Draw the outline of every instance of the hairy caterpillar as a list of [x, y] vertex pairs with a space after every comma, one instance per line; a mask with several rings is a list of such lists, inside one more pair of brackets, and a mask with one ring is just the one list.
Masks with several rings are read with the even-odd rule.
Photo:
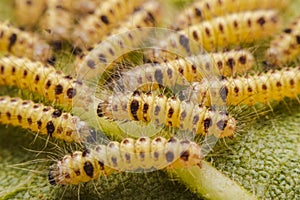
[[289, 61], [293, 60], [296, 56], [300, 54], [300, 17], [299, 15], [291, 24], [290, 26], [285, 29], [284, 29], [282, 33], [278, 35], [271, 41], [269, 49], [267, 51], [266, 56], [268, 63], [275, 64], [275, 65], [282, 64]]
[[203, 157], [201, 155], [201, 148], [194, 142], [187, 140], [180, 140], [174, 137], [173, 137], [168, 140], [162, 137], [151, 139], [147, 137], [141, 137], [136, 140], [129, 138], [125, 138], [120, 142], [112, 141], [107, 144], [109, 145], [99, 145], [92, 149], [87, 149], [83, 152], [77, 151], [70, 155], [66, 155], [51, 168], [48, 176], [50, 184], [55, 185], [76, 185], [97, 179], [101, 176], [106, 176], [116, 171], [128, 171], [133, 172], [139, 170], [160, 170], [166, 168], [186, 168], [197, 165], [201, 168], [201, 161]]
[[212, 75], [232, 76], [234, 75], [243, 73], [253, 67], [254, 63], [254, 57], [249, 51], [243, 50], [232, 50], [232, 51], [203, 54], [193, 56], [185, 58], [180, 58], [156, 64], [157, 63], [149, 63], [136, 67], [121, 74], [121, 78], [115, 82], [121, 91], [128, 90], [133, 91], [148, 84], [150, 84], [152, 88], [155, 83], [165, 86], [171, 87], [176, 84], [185, 85], [190, 85], [186, 82], [200, 81], [207, 76]]
[[64, 75], [62, 71], [57, 71], [54, 67], [38, 62], [33, 62], [28, 59], [24, 58], [19, 58], [12, 56], [6, 56], [4, 57], [0, 57], [0, 84], [5, 85], [9, 85], [30, 90], [44, 96], [50, 100], [66, 106], [70, 108], [71, 106], [75, 105], [81, 106], [85, 106], [92, 102], [91, 96], [89, 88], [78, 81], [69, 76]]
[[49, 135], [47, 136], [63, 140], [67, 142], [80, 142], [87, 141], [90, 136], [91, 138], [93, 131], [85, 122], [80, 120], [78, 116], [73, 116], [69, 113], [65, 113], [58, 109], [54, 109], [53, 107], [42, 105], [44, 104], [38, 104], [28, 100], [23, 100], [19, 98], [13, 98], [6, 96], [0, 96], [0, 123], [5, 124], [10, 124], [16, 126], [20, 126], [25, 129], [28, 129], [43, 135]]
[[248, 43], [271, 36], [275, 32], [280, 28], [278, 13], [274, 10], [259, 10], [255, 11], [249, 11], [240, 13], [236, 13], [215, 18], [194, 25], [180, 31], [176, 35], [172, 35], [160, 42], [160, 48], [170, 51], [178, 49], [182, 49], [182, 55], [180, 56], [190, 55], [196, 51], [190, 46], [191, 41], [195, 41], [203, 48], [208, 51], [219, 49], [232, 45], [236, 45], [242, 43]]
[[[284, 68], [280, 70], [271, 70], [267, 72], [251, 76], [239, 77], [233, 78], [229, 78], [222, 80], [220, 86], [219, 90], [219, 94], [224, 102], [229, 105], [236, 105], [243, 104], [252, 105], [258, 102], [261, 103], [267, 103], [272, 100], [282, 100], [284, 97], [297, 98], [297, 96], [300, 92], [300, 67], [295, 68]], [[190, 94], [193, 101], [209, 105], [210, 98], [215, 96], [210, 96], [209, 91], [210, 83], [209, 85], [209, 80], [204, 80], [201, 82], [197, 82], [193, 83], [193, 87], [192, 91], [187, 90], [183, 92], [185, 96]]]
[[[161, 12], [159, 3], [155, 1], [150, 1], [143, 4], [140, 9], [134, 12], [132, 16], [128, 16], [125, 20], [119, 23], [117, 28], [111, 30], [111, 35], [118, 34], [118, 35], [110, 37], [110, 38], [94, 46], [94, 48], [79, 60], [76, 65], [78, 72], [79, 78], [82, 74], [86, 78], [94, 76], [99, 76], [106, 70], [105, 66], [115, 61], [115, 59], [119, 58], [131, 48], [134, 48], [138, 46], [138, 44], [142, 42], [142, 38], [150, 31], [142, 29], [145, 27], [152, 27], [156, 25], [158, 17], [159, 17]], [[134, 28], [139, 28], [130, 32], [126, 32]]]
[[88, 16], [80, 20], [78, 27], [74, 31], [72, 35], [73, 40], [76, 46], [83, 47], [89, 47], [97, 43], [103, 37], [110, 32], [111, 28], [115, 27], [117, 25], [118, 21], [123, 19], [126, 15], [132, 13], [136, 7], [143, 3], [143, 0], [134, 0], [130, 1], [130, 3], [126, 0], [113, 0], [109, 1], [105, 1], [95, 10], [94, 14]]
[[138, 91], [134, 91], [128, 95], [123, 93], [118, 93], [109, 97], [106, 101], [100, 101], [96, 108], [97, 115], [100, 117], [104, 117], [115, 120], [131, 120], [148, 122], [152, 122], [158, 125], [160, 124], [164, 124], [171, 127], [175, 127], [184, 130], [188, 130], [198, 134], [209, 135], [213, 134], [218, 138], [233, 136], [236, 126], [236, 120], [226, 112], [222, 111], [218, 112], [212, 108], [209, 109], [198, 104], [194, 104], [190, 101], [181, 101], [176, 97], [167, 98], [164, 94], [154, 95], [150, 92], [145, 94]]
[[63, 2], [60, 1], [62, 0], [49, 0], [51, 1], [47, 1], [47, 9], [43, 16], [42, 17], [39, 23], [41, 28], [44, 30], [43, 32], [46, 38], [51, 41], [55, 41], [66, 40], [70, 39], [71, 32], [73, 27], [75, 26], [74, 21], [75, 21], [75, 17], [67, 8], [63, 6]]
[[29, 27], [36, 25], [36, 24], [46, 7], [46, 1], [44, 0], [14, 0], [14, 13], [18, 23], [19, 24], [22, 26]]
[[269, 9], [282, 8], [286, 6], [291, 1], [287, 0], [254, 0], [250, 1], [246, 0], [237, 0], [239, 1], [233, 0], [197, 0], [190, 5], [179, 14], [176, 20], [175, 27], [177, 29], [183, 29], [202, 21], [208, 20], [215, 17], [225, 15], [230, 13], [234, 13], [244, 11], [248, 11], [260, 9]]
[[129, 16], [124, 20], [120, 22], [116, 28], [111, 30], [111, 34], [119, 34], [130, 30], [134, 28], [151, 27], [157, 25], [161, 12], [161, 5], [158, 1], [151, 0], [144, 3]]
[[19, 29], [12, 26], [6, 22], [1, 22], [0, 25], [0, 51], [4, 51], [9, 52], [17, 56], [25, 56], [33, 60], [45, 61], [53, 59], [52, 58], [52, 52], [50, 46], [43, 40], [37, 35], [34, 34], [29, 32], [23, 31]]

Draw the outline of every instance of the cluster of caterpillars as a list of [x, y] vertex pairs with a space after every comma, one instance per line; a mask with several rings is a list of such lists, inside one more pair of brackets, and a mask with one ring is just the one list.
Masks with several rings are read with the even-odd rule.
[[[213, 135], [217, 138], [233, 137], [236, 129], [236, 120], [226, 111], [219, 111], [215, 109], [212, 98], [219, 98], [227, 105], [266, 103], [272, 100], [280, 100], [285, 97], [298, 98], [300, 78], [299, 68], [285, 68], [249, 76], [242, 75], [255, 65], [255, 59], [250, 51], [241, 49], [215, 52], [220, 49], [239, 45], [240, 41], [250, 43], [270, 37], [281, 28], [279, 10], [288, 4], [289, 0], [281, 1], [268, 0], [258, 1], [234, 1], [238, 6], [232, 7], [232, 0], [195, 1], [180, 13], [174, 24], [168, 25], [173, 29], [172, 34], [166, 36], [165, 41], [156, 41], [159, 48], [146, 52], [145, 56], [150, 62], [122, 71], [117, 79], [113, 80], [113, 88], [99, 100], [85, 83], [86, 79], [96, 79], [109, 69], [113, 74], [116, 66], [108, 64], [121, 59], [128, 49], [138, 47], [149, 32], [140, 30], [144, 27], [154, 27], [161, 23], [161, 5], [156, 1], [133, 0], [129, 3], [125, 0], [86, 1], [78, 0], [49, 1], [48, 0], [15, 1], [15, 12], [20, 24], [28, 29], [38, 23], [45, 33], [42, 37], [36, 33], [20, 30], [5, 22], [0, 24], [0, 49], [14, 55], [0, 57], [0, 84], [14, 86], [37, 93], [56, 103], [65, 107], [95, 105], [86, 112], [94, 112], [97, 117], [118, 121], [142, 121], [148, 123], [162, 124], [205, 136]], [[54, 164], [49, 173], [49, 182], [54, 185], [75, 185], [97, 179], [103, 175], [108, 175], [116, 171], [157, 170], [169, 168], [200, 166], [203, 158], [200, 145], [187, 139], [157, 137], [153, 139], [146, 137], [141, 137], [136, 140], [127, 138], [119, 142], [112, 141], [105, 145], [98, 145], [93, 149], [86, 149], [82, 152], [77, 151]], [[94, 129], [77, 117], [58, 109], [29, 101], [4, 96], [0, 98], [0, 123], [18, 126], [43, 134], [70, 142], [88, 142], [95, 134]], [[300, 34], [299, 18], [273, 40], [266, 54], [266, 60], [269, 64], [276, 65], [293, 60], [299, 53]], [[73, 46], [82, 48], [84, 53], [77, 57], [75, 64], [78, 77], [74, 79], [44, 62], [52, 59], [52, 50], [46, 41], [72, 41]], [[175, 95], [169, 97], [162, 93], [156, 94], [156, 89], [162, 87], [171, 88], [175, 85], [189, 86], [180, 93], [186, 98], [182, 100]], [[220, 80], [215, 94], [211, 90], [211, 80], [216, 77]], [[179, 56], [171, 56], [166, 52], [179, 49], [184, 53]], [[194, 48], [193, 43], [209, 53], [197, 53], [200, 48]], [[35, 15], [23, 15], [34, 10]], [[124, 33], [112, 40], [114, 34]], [[138, 29], [132, 32], [125, 32], [134, 28]]]

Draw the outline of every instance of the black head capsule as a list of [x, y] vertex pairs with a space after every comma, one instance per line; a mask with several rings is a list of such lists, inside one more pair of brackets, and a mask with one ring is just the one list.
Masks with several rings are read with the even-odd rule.
[[47, 63], [51, 65], [55, 65], [56, 61], [56, 58], [57, 57], [53, 56], [47, 59]]
[[57, 185], [57, 184], [53, 175], [53, 169], [50, 169], [49, 173], [48, 174], [48, 180], [51, 185]]

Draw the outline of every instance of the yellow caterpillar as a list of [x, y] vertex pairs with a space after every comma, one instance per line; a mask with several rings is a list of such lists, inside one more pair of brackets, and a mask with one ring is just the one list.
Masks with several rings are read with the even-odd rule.
[[116, 26], [119, 20], [121, 20], [127, 15], [133, 12], [135, 8], [137, 8], [144, 0], [133, 0], [129, 2], [126, 0], [112, 0], [110, 1], [105, 1], [95, 10], [94, 14], [85, 17], [81, 19], [78, 26], [74, 31], [72, 35], [73, 40], [75, 44], [73, 45], [86, 49], [88, 49], [84, 47], [89, 47], [95, 44], [99, 41], [101, 41], [101, 38], [108, 34], [112, 28]]
[[60, 0], [61, 4], [66, 8], [72, 12], [74, 13], [85, 14], [90, 14], [94, 12], [97, 7], [105, 1], [107, 0], [104, 0], [69, 0]]
[[13, 98], [6, 96], [0, 96], [0, 123], [5, 124], [10, 124], [14, 126], [19, 126], [26, 129], [36, 132], [42, 135], [46, 135], [68, 142], [75, 142], [79, 143], [84, 141], [88, 141], [91, 136], [92, 138], [93, 131], [85, 122], [80, 120], [78, 116], [72, 116], [71, 114], [63, 112], [61, 110], [48, 106], [42, 104], [38, 104], [28, 100], [23, 100], [19, 98]]
[[164, 124], [171, 127], [176, 127], [182, 130], [192, 131], [194, 133], [205, 135], [214, 135], [218, 138], [234, 136], [234, 132], [236, 127], [236, 120], [226, 112], [220, 111], [220, 112], [210, 108], [210, 109], [200, 105], [194, 104], [190, 101], [181, 101], [176, 97], [172, 97], [168, 98], [162, 94], [158, 95], [154, 95], [150, 92], [146, 93], [147, 94], [136, 91], [128, 94], [121, 93], [111, 96], [105, 101], [100, 101], [97, 106], [96, 110], [98, 117], [104, 117], [115, 120], [131, 120], [148, 122], [152, 122], [157, 125]]
[[[241, 104], [252, 105], [256, 103], [267, 103], [273, 100], [282, 100], [284, 97], [297, 98], [297, 96], [300, 92], [300, 67], [295, 68], [284, 68], [280, 70], [271, 70], [266, 73], [263, 73], [251, 76], [232, 78], [228, 78], [221, 81], [219, 90], [219, 94], [224, 102], [229, 105], [239, 105]], [[188, 90], [183, 93], [188, 96], [191, 95], [191, 100], [197, 102], [209, 105], [210, 98], [214, 98], [215, 95], [210, 95], [209, 93], [210, 81], [206, 79], [201, 82], [195, 82], [191, 91]]]
[[70, 37], [72, 30], [74, 27], [75, 16], [65, 7], [64, 6], [62, 1], [60, 0], [50, 0], [48, 1], [47, 2], [47, 9], [46, 11], [40, 20], [39, 24], [43, 31], [44, 36], [50, 41], [70, 40], [71, 38]]
[[292, 60], [297, 56], [300, 54], [300, 16], [299, 16], [285, 29], [284, 29], [282, 33], [278, 35], [271, 41], [270, 46], [267, 51], [266, 56], [268, 63], [270, 63], [275, 65], [279, 65]]
[[172, 35], [160, 42], [160, 48], [169, 51], [178, 51], [179, 48], [182, 54], [180, 56], [195, 54], [200, 49], [195, 49], [191, 45], [192, 42], [198, 43], [198, 45], [207, 51], [211, 51], [224, 48], [230, 45], [239, 45], [241, 42], [248, 43], [271, 36], [275, 32], [280, 29], [280, 21], [276, 10], [258, 10], [256, 11], [249, 11], [240, 13], [236, 13], [215, 18], [199, 23], [177, 32], [175, 35]]
[[74, 105], [82, 106], [86, 106], [92, 102], [90, 91], [85, 85], [69, 76], [66, 75], [61, 71], [56, 70], [54, 67], [38, 62], [33, 62], [28, 59], [24, 58], [19, 58], [12, 56], [7, 56], [3, 57], [0, 57], [0, 84], [5, 85], [16, 86], [20, 88], [24, 88], [37, 93], [44, 96], [50, 100], [55, 102], [66, 106], [70, 108]]
[[252, 1], [246, 0], [196, 0], [196, 1], [183, 10], [178, 16], [176, 20], [174, 28], [177, 29], [183, 29], [202, 21], [208, 20], [215, 17], [224, 15], [232, 13], [235, 13], [243, 11], [248, 11], [260, 9], [273, 9], [282, 8], [288, 5], [289, 0], [250, 0]]
[[[93, 49], [84, 56], [78, 60], [76, 65], [78, 72], [79, 77], [89, 78], [101, 75], [105, 70], [109, 70], [105, 67], [107, 66], [128, 51], [130, 51], [130, 48], [137, 48], [139, 43], [141, 43], [143, 39], [147, 34], [148, 31], [143, 29], [145, 27], [152, 27], [156, 25], [158, 17], [159, 17], [161, 12], [159, 3], [155, 1], [150, 1], [143, 4], [140, 9], [134, 12], [132, 16], [128, 16], [125, 20], [119, 23], [118, 27], [110, 31], [111, 37], [107, 40], [95, 45]], [[126, 32], [132, 29], [135, 30], [127, 33]], [[114, 34], [119, 34], [115, 36], [112, 36]]]
[[33, 60], [45, 61], [53, 59], [52, 58], [52, 52], [50, 46], [43, 40], [37, 35], [34, 34], [29, 32], [23, 31], [19, 29], [12, 26], [6, 22], [0, 22], [0, 51], [10, 52], [11, 53], [17, 56], [25, 56]]
[[14, 13], [17, 21], [21, 26], [28, 27], [28, 26], [31, 27], [35, 25], [37, 25], [36, 24], [46, 7], [46, 1], [44, 0], [14, 0], [13, 9], [14, 7]]
[[112, 141], [105, 145], [99, 145], [92, 149], [87, 149], [83, 152], [77, 151], [70, 155], [66, 155], [51, 168], [48, 176], [50, 184], [55, 185], [76, 185], [97, 179], [101, 176], [106, 176], [116, 171], [126, 171], [133, 172], [139, 170], [159, 170], [167, 168], [186, 168], [197, 165], [201, 168], [201, 161], [203, 157], [201, 155], [201, 148], [194, 142], [187, 140], [180, 140], [174, 137], [173, 137], [168, 140], [162, 137], [151, 139], [147, 137], [141, 137], [136, 140], [129, 138], [125, 138], [120, 142]]
[[232, 50], [232, 51], [203, 54], [198, 55], [185, 58], [179, 58], [177, 59], [159, 63], [149, 63], [135, 67], [132, 69], [122, 73], [120, 79], [116, 81], [118, 87], [121, 91], [128, 90], [133, 91], [148, 85], [153, 87], [157, 84], [164, 86], [172, 87], [176, 84], [185, 85], [190, 85], [186, 82], [191, 82], [200, 81], [207, 76], [213, 75], [218, 76], [231, 76], [245, 72], [254, 66], [254, 57], [249, 51], [243, 50]]

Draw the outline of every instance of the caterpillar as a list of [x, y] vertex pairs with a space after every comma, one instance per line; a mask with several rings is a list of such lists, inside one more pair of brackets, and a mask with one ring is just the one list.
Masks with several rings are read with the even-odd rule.
[[299, 16], [285, 29], [271, 41], [270, 46], [267, 50], [266, 55], [267, 62], [275, 65], [279, 65], [293, 60], [296, 56], [300, 54], [300, 16]]
[[26, 129], [36, 132], [42, 135], [46, 135], [68, 142], [75, 142], [79, 143], [84, 141], [88, 141], [94, 134], [94, 130], [88, 127], [88, 125], [78, 117], [61, 111], [50, 106], [46, 106], [42, 104], [35, 103], [31, 101], [27, 100], [23, 100], [19, 98], [13, 98], [6, 96], [0, 96], [0, 123], [5, 124], [9, 124], [15, 126], [19, 126]]
[[158, 1], [151, 0], [144, 3], [129, 16], [124, 19], [118, 26], [111, 31], [111, 34], [118, 34], [129, 31], [130, 30], [135, 28], [152, 27], [156, 26], [159, 22], [159, 18], [162, 10], [161, 9], [161, 5]]
[[81, 82], [71, 77], [66, 75], [61, 71], [56, 70], [55, 68], [49, 65], [38, 62], [33, 62], [28, 59], [24, 58], [19, 58], [12, 56], [5, 56], [0, 58], [0, 85], [6, 85], [15, 86], [32, 91], [44, 96], [50, 100], [70, 108], [75, 105], [76, 106], [81, 106], [85, 107], [92, 102], [91, 92], [88, 87]]
[[50, 46], [43, 40], [42, 40], [39, 36], [29, 32], [23, 31], [10, 25], [9, 23], [5, 22], [0, 22], [0, 51], [4, 51], [9, 52], [17, 56], [25, 56], [33, 60], [44, 61], [51, 60], [52, 58], [52, 52]]
[[196, 43], [207, 51], [211, 51], [234, 45], [240, 44], [241, 42], [248, 43], [271, 36], [275, 32], [280, 28], [280, 22], [277, 11], [273, 10], [259, 10], [255, 11], [249, 11], [240, 13], [236, 13], [215, 18], [199, 23], [177, 32], [175, 35], [172, 35], [160, 42], [160, 48], [169, 51], [173, 51], [181, 48], [181, 56], [191, 55], [195, 52], [199, 51], [199, 47], [195, 49], [195, 47], [191, 46], [191, 42]]
[[[83, 74], [85, 78], [89, 78], [97, 75], [97, 76], [101, 75], [104, 71], [109, 69], [111, 67], [106, 68], [102, 65], [108, 65], [120, 57], [125, 53], [131, 48], [136, 48], [142, 42], [142, 38], [146, 36], [151, 30], [142, 28], [149, 27], [154, 27], [156, 24], [161, 12], [160, 5], [157, 1], [150, 1], [143, 4], [139, 10], [135, 11], [132, 15], [127, 17], [124, 21], [120, 22], [117, 28], [111, 30], [111, 37], [96, 45], [95, 45], [93, 49], [85, 55], [78, 59], [76, 66], [78, 73], [80, 79]], [[136, 29], [129, 32], [128, 31], [132, 29]], [[119, 35], [112, 36], [117, 33]]]
[[159, 63], [147, 63], [122, 73], [120, 79], [116, 81], [117, 89], [122, 91], [127, 90], [133, 91], [149, 84], [153, 87], [155, 83], [165, 86], [171, 87], [177, 84], [190, 86], [187, 82], [200, 81], [207, 76], [211, 75], [220, 76], [233, 76], [237, 74], [241, 74], [254, 66], [254, 58], [250, 51], [244, 50], [231, 50], [231, 51], [202, 54], [184, 58], [179, 58], [177, 59]]
[[[297, 96], [300, 92], [300, 66], [295, 68], [283, 68], [280, 70], [271, 70], [265, 73], [261, 73], [256, 75], [242, 77], [230, 78], [226, 78], [221, 81], [219, 89], [219, 94], [224, 102], [229, 105], [239, 105], [241, 104], [252, 105], [256, 103], [267, 103], [273, 100], [281, 100], [285, 97], [294, 98], [298, 98]], [[190, 96], [191, 101], [196, 102], [202, 103], [206, 105], [209, 105], [210, 98], [212, 98], [215, 96], [209, 94], [209, 89], [210, 85], [209, 80], [204, 80], [201, 82], [197, 82], [193, 83], [192, 89], [188, 89], [183, 91], [183, 95]]]
[[83, 0], [62, 0], [61, 2], [63, 6], [69, 10], [74, 13], [85, 14], [90, 14], [94, 12], [98, 5], [99, 5], [105, 1], [106, 0], [87, 0], [89, 1]]
[[110, 32], [111, 28], [115, 27], [117, 25], [118, 21], [123, 19], [126, 15], [132, 13], [136, 7], [143, 3], [143, 0], [134, 0], [130, 1], [130, 3], [126, 0], [112, 0], [110, 1], [105, 1], [95, 10], [94, 14], [88, 16], [79, 21], [79, 25], [74, 29], [72, 36], [74, 45], [84, 49], [88, 49], [84, 47], [89, 47], [97, 43], [103, 37]]
[[76, 185], [97, 179], [101, 176], [106, 176], [116, 171], [124, 171], [133, 172], [139, 170], [159, 170], [167, 168], [173, 169], [178, 168], [187, 168], [193, 166], [197, 166], [201, 167], [201, 161], [203, 158], [201, 155], [201, 148], [194, 142], [185, 139], [183, 140], [173, 137], [168, 140], [162, 137], [158, 137], [151, 140], [149, 137], [141, 137], [136, 140], [129, 138], [125, 138], [120, 142], [112, 141], [105, 145], [99, 145], [92, 149], [87, 149], [82, 152], [76, 151], [71, 155], [65, 155], [62, 159], [52, 166], [49, 172], [48, 177], [50, 184], [55, 185]]
[[31, 27], [35, 26], [40, 17], [43, 13], [46, 7], [46, 1], [44, 0], [14, 0], [13, 3], [14, 10], [14, 14], [19, 25], [26, 27]]
[[71, 32], [73, 27], [75, 26], [74, 22], [75, 20], [75, 16], [65, 7], [64, 6], [62, 1], [58, 0], [49, 0], [51, 1], [47, 1], [47, 9], [46, 11], [40, 20], [39, 24], [43, 31], [44, 36], [50, 41], [57, 41], [66, 40], [70, 39]]
[[142, 93], [136, 90], [132, 93], [117, 93], [104, 100], [99, 101], [96, 105], [96, 112], [99, 117], [104, 117], [115, 120], [131, 120], [148, 122], [152, 122], [157, 125], [164, 124], [170, 127], [175, 127], [184, 130], [193, 131], [191, 132], [204, 135], [214, 135], [219, 138], [234, 136], [234, 132], [236, 127], [236, 120], [226, 112], [222, 111], [217, 111], [212, 108], [207, 108], [199, 104], [195, 104], [190, 101], [181, 101], [175, 96], [168, 98], [164, 94], [154, 95], [150, 92]]
[[196, 1], [183, 10], [178, 16], [175, 21], [173, 28], [177, 29], [183, 29], [200, 22], [211, 19], [215, 17], [224, 15], [232, 13], [235, 13], [243, 11], [248, 11], [260, 9], [275, 9], [282, 8], [288, 5], [289, 0], [274, 0], [276, 1], [268, 0], [251, 0], [253, 1], [241, 0], [196, 0]]

